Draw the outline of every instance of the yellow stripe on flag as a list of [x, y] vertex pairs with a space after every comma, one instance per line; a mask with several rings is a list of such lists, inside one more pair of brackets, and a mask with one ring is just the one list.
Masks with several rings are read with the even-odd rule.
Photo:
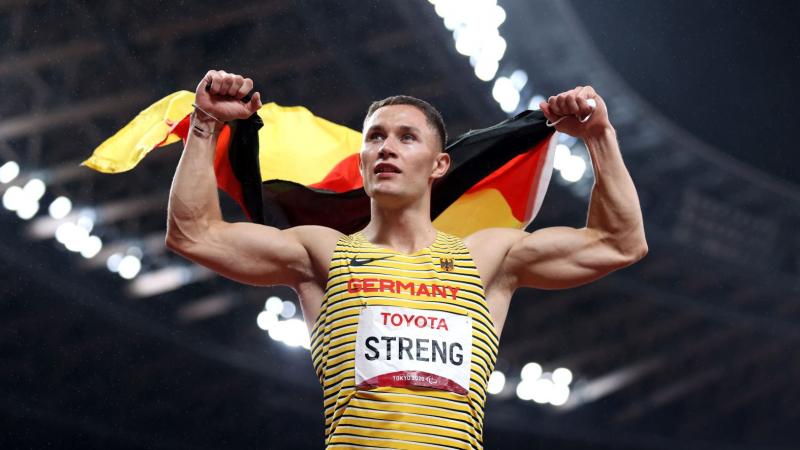
[[128, 171], [136, 166], [154, 147], [170, 144], [181, 139], [177, 136], [169, 134], [172, 125], [183, 119], [186, 115], [191, 113], [195, 95], [188, 91], [179, 91], [163, 98], [139, 113], [135, 118], [119, 131], [96, 148], [92, 155], [81, 164], [104, 173], [116, 173]]
[[487, 188], [474, 192], [465, 194], [460, 197], [436, 218], [433, 223], [436, 228], [463, 238], [482, 229], [494, 227], [501, 227], [522, 228], [522, 223], [514, 217], [511, 208], [506, 200], [498, 190], [491, 188]]
[[[258, 113], [265, 125], [259, 130], [261, 180], [280, 179], [308, 185], [321, 181], [337, 163], [348, 156], [359, 152], [361, 143], [361, 133], [313, 115], [307, 108], [301, 106], [283, 107], [271, 102], [262, 106]], [[83, 164], [95, 170], [106, 173], [118, 173], [133, 169], [152, 149], [179, 141], [181, 137], [170, 133], [172, 126], [191, 113], [195, 95], [188, 91], [178, 91], [159, 100], [141, 112], [130, 122], [99, 146]]]
[[309, 110], [302, 106], [282, 107], [272, 102], [262, 106], [258, 113], [265, 125], [259, 130], [260, 164], [262, 180], [280, 179], [308, 185], [322, 181], [334, 166], [347, 156], [360, 152], [361, 140], [361, 133], [313, 115]]

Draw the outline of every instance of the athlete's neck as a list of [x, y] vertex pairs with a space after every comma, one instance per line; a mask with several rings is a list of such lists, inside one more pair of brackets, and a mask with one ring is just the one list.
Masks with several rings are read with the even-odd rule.
[[369, 241], [378, 246], [392, 249], [402, 253], [410, 254], [430, 246], [436, 238], [436, 231], [430, 219], [430, 205], [426, 202], [421, 202], [401, 208], [382, 208], [373, 200], [371, 204], [371, 219], [368, 225], [363, 229], [362, 233]]

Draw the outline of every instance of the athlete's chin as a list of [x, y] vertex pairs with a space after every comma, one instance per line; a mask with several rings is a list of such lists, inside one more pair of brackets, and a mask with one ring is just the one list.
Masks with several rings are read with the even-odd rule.
[[372, 199], [382, 206], [390, 207], [395, 206], [401, 206], [409, 203], [411, 199], [410, 193], [395, 189], [377, 188], [379, 189], [373, 189], [370, 195]]
[[405, 194], [401, 191], [394, 189], [390, 189], [381, 188], [377, 189], [373, 189], [370, 197], [376, 200], [383, 200], [390, 201], [407, 197], [407, 194]]

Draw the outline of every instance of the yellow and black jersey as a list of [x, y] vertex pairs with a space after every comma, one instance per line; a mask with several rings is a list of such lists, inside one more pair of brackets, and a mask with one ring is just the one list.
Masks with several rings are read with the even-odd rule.
[[[434, 244], [410, 255], [373, 245], [359, 232], [341, 237], [337, 243], [329, 268], [329, 274], [319, 316], [311, 332], [311, 348], [314, 367], [323, 388], [326, 448], [459, 449], [482, 449], [483, 415], [489, 377], [495, 365], [499, 340], [486, 303], [484, 290], [475, 264], [461, 238], [438, 231]], [[437, 384], [438, 371], [418, 370], [424, 364], [449, 364], [453, 371], [462, 371], [464, 389], [453, 382]], [[365, 320], [387, 334], [365, 336]], [[365, 380], [368, 369], [391, 373]], [[380, 367], [357, 368], [357, 360], [363, 365], [381, 363]], [[397, 330], [408, 334], [391, 335], [394, 325]], [[461, 341], [448, 333], [461, 333]]]

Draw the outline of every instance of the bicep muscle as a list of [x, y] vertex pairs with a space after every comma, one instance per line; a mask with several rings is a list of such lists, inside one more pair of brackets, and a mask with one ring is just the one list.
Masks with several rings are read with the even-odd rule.
[[602, 232], [588, 228], [575, 228], [559, 226], [544, 228], [533, 232], [516, 241], [507, 254], [504, 268], [513, 279], [513, 284], [518, 287], [531, 287], [543, 289], [563, 289], [582, 285], [600, 278], [615, 270], [627, 265], [631, 262], [611, 244]]
[[170, 246], [174, 251], [197, 263], [207, 267], [228, 278], [244, 283], [256, 285], [271, 285], [282, 284], [294, 286], [313, 276], [313, 267], [309, 253], [302, 243], [296, 229], [283, 230], [258, 224], [243, 222], [232, 223], [218, 222], [209, 226], [198, 241]]

